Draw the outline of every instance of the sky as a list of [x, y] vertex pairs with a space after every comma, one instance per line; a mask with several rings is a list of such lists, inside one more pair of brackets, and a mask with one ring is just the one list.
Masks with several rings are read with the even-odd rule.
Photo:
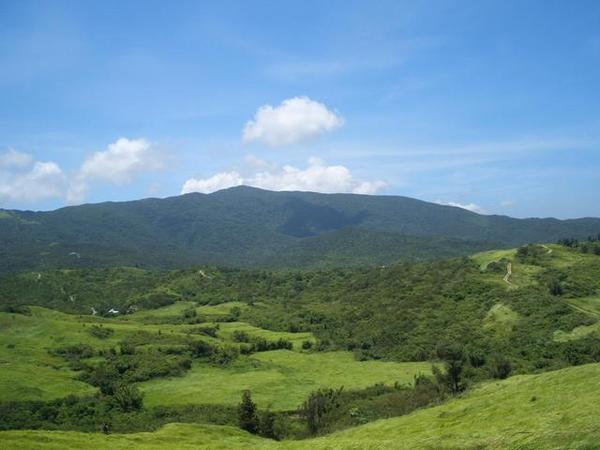
[[104, 1], [0, 1], [0, 208], [46, 210], [83, 203], [172, 196], [190, 192], [209, 192], [242, 184], [275, 190], [300, 190], [407, 196], [495, 215], [569, 218], [600, 215], [600, 2], [594, 1], [298, 1]]

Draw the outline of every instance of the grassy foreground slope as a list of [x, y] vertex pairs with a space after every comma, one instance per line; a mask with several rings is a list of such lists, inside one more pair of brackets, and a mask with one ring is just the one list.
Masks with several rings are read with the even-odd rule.
[[440, 406], [420, 410], [407, 416], [379, 421], [321, 438], [305, 441], [275, 442], [259, 438], [230, 427], [171, 424], [154, 433], [140, 433], [125, 435], [104, 435], [91, 433], [28, 431], [9, 431], [0, 433], [1, 448], [42, 449], [91, 448], [102, 449], [118, 449], [199, 448], [223, 449], [229, 448], [302, 449], [500, 449], [600, 449], [600, 427], [597, 420], [600, 401], [600, 364], [590, 364], [537, 375], [516, 376], [504, 381], [484, 384], [465, 395]]

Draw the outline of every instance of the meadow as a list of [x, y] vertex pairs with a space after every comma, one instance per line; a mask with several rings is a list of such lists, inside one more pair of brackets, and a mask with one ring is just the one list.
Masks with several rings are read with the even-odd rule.
[[421, 374], [427, 375], [431, 373], [431, 363], [423, 362], [410, 362], [404, 363], [373, 361], [356, 361], [351, 352], [337, 352], [303, 353], [285, 350], [258, 353], [247, 358], [241, 358], [226, 368], [214, 367], [204, 364], [195, 365], [184, 377], [151, 380], [140, 384], [140, 388], [144, 392], [146, 403], [150, 406], [197, 403], [237, 405], [244, 390], [250, 390], [254, 400], [260, 408], [275, 410], [292, 410], [298, 408], [310, 393], [322, 387], [343, 387], [347, 389], [360, 389], [379, 383], [390, 385], [396, 383], [411, 385], [416, 375]]
[[137, 448], [142, 449], [176, 448], [245, 449], [377, 449], [387, 448], [408, 449], [529, 449], [533, 450], [554, 449], [591, 450], [600, 448], [600, 430], [597, 424], [597, 416], [600, 393], [597, 384], [589, 381], [600, 379], [600, 364], [592, 364], [536, 375], [516, 376], [504, 381], [484, 383], [471, 391], [442, 405], [420, 410], [406, 416], [382, 420], [311, 440], [276, 442], [258, 437], [232, 427], [190, 424], [170, 424], [153, 433], [144, 433], [105, 435], [94, 433], [33, 431], [0, 431], [0, 440], [6, 448], [40, 449], [86, 448], [109, 449]]

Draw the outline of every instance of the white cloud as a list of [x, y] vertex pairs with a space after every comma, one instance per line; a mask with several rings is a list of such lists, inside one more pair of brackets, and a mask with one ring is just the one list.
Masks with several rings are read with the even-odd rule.
[[486, 212], [483, 208], [478, 205], [474, 203], [464, 203], [454, 202], [450, 201], [446, 202], [440, 200], [436, 200], [435, 203], [442, 205], [456, 207], [468, 210], [472, 212], [478, 213], [481, 214], [485, 214]]
[[386, 186], [385, 182], [379, 180], [373, 181], [357, 180], [347, 167], [339, 165], [330, 166], [320, 159], [314, 157], [309, 159], [307, 167], [303, 169], [288, 165], [282, 167], [262, 161], [254, 157], [250, 157], [246, 159], [249, 164], [250, 173], [246, 176], [241, 175], [239, 171], [222, 172], [208, 178], [202, 179], [191, 178], [184, 183], [181, 193], [198, 192], [208, 193], [229, 187], [237, 186], [242, 184], [275, 191], [309, 191], [331, 193], [341, 192], [363, 194], [374, 194]]
[[64, 173], [56, 163], [35, 161], [31, 155], [11, 150], [0, 155], [0, 202], [24, 202], [29, 203], [50, 198], [60, 197], [64, 194], [67, 181]]
[[515, 202], [512, 200], [504, 200], [500, 202], [500, 205], [504, 208], [509, 208], [515, 205]]
[[122, 185], [131, 181], [134, 175], [144, 172], [154, 171], [164, 167], [164, 158], [152, 145], [149, 141], [142, 139], [134, 139], [120, 138], [115, 142], [109, 145], [107, 150], [95, 152], [90, 155], [71, 179], [66, 198], [68, 204], [79, 204], [83, 202], [90, 182], [97, 181], [102, 181], [118, 185]]
[[129, 182], [136, 174], [161, 169], [164, 165], [164, 158], [147, 140], [120, 138], [105, 150], [93, 153], [85, 159], [80, 168], [67, 176], [55, 162], [45, 162], [35, 161], [31, 155], [12, 150], [0, 154], [0, 201], [9, 202], [32, 202], [49, 198], [64, 197], [69, 204], [78, 204], [83, 202], [90, 182], [98, 181], [119, 185]]
[[279, 106], [275, 107], [268, 105], [261, 106], [256, 113], [254, 119], [247, 122], [243, 131], [243, 138], [244, 142], [258, 141], [273, 147], [283, 146], [293, 144], [343, 126], [344, 119], [328, 109], [325, 105], [306, 97], [294, 97], [283, 101]]
[[157, 170], [163, 167], [163, 162], [161, 156], [155, 151], [147, 140], [143, 139], [134, 139], [120, 138], [116, 142], [109, 145], [107, 150], [94, 153], [84, 161], [79, 171], [79, 176], [87, 180], [95, 179], [107, 181], [116, 184], [123, 184], [130, 181], [134, 173]]
[[193, 192], [208, 193], [227, 188], [242, 185], [244, 180], [237, 171], [232, 171], [230, 172], [222, 172], [205, 179], [198, 179], [192, 178], [187, 180], [182, 187], [181, 194], [184, 194]]
[[0, 169], [4, 168], [19, 167], [24, 167], [29, 165], [33, 162], [33, 158], [31, 155], [10, 149], [4, 153], [0, 154]]

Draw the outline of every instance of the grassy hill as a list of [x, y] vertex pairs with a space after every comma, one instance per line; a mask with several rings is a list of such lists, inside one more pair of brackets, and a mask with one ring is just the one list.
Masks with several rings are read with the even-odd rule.
[[600, 232], [600, 219], [557, 220], [553, 219], [514, 219], [503, 216], [483, 216], [458, 208], [434, 204], [399, 196], [371, 196], [348, 194], [322, 194], [302, 192], [274, 192], [239, 186], [211, 194], [191, 194], [170, 198], [84, 205], [47, 212], [15, 211], [0, 210], [0, 272], [16, 272], [26, 270], [44, 270], [54, 267], [142, 266], [146, 268], [165, 268], [186, 267], [192, 264], [212, 264], [232, 266], [293, 267], [326, 267], [380, 265], [402, 260], [421, 260], [470, 254], [479, 250], [520, 245], [529, 242], [553, 242], [562, 237], [583, 237]]
[[591, 450], [600, 448], [600, 430], [597, 423], [597, 406], [600, 401], [600, 388], [590, 380], [600, 379], [600, 364], [591, 364], [537, 375], [518, 376], [499, 382], [485, 383], [470, 392], [443, 405], [422, 409], [404, 417], [383, 420], [316, 439], [294, 442], [275, 442], [257, 437], [231, 427], [183, 424], [170, 424], [153, 433], [118, 434], [107, 436], [97, 433], [33, 431], [0, 431], [0, 441], [6, 446], [27, 449], [62, 449], [73, 448], [122, 449], [197, 448], [224, 449], [374, 449], [387, 448], [410, 449], [565, 449]]
[[[407, 448], [591, 448], [599, 433], [593, 421], [599, 394], [595, 385], [600, 359], [600, 256], [574, 247], [551, 244], [482, 252], [455, 260], [396, 264], [378, 268], [276, 271], [222, 268], [208, 266], [154, 273], [138, 268], [64, 269], [0, 276], [0, 434], [0, 443], [11, 448], [16, 441], [24, 448], [126, 447], [155, 449], [169, 442], [179, 448], [202, 446], [214, 448], [389, 448], [399, 442]], [[245, 389], [251, 391], [262, 421], [269, 417], [278, 443], [237, 430], [237, 406]], [[306, 404], [318, 392], [331, 396], [316, 433], [307, 428]], [[461, 367], [457, 384], [448, 382], [453, 363]], [[110, 437], [99, 433], [104, 424], [112, 431]]]

